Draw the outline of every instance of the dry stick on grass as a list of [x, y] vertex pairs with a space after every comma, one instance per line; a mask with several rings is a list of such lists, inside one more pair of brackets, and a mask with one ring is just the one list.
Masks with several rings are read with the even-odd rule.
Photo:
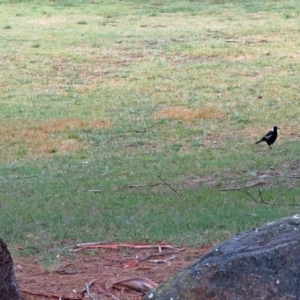
[[260, 189], [258, 189], [258, 193], [259, 193], [260, 200], [255, 199], [250, 193], [249, 191], [246, 191], [249, 197], [255, 202], [259, 204], [271, 205], [278, 206], [296, 207], [300, 206], [300, 203], [294, 203], [290, 204], [284, 203], [275, 203], [282, 194], [279, 194], [279, 195], [275, 197], [275, 199], [270, 202], [265, 201], [262, 196]]
[[256, 185], [265, 183], [265, 181], [263, 180], [259, 180], [257, 181], [256, 181], [244, 184], [237, 186], [234, 187], [234, 186], [229, 187], [221, 189], [219, 190], [221, 191], [238, 190], [245, 188], [254, 186]]
[[[128, 188], [130, 189], [137, 188], [153, 187], [156, 186], [161, 185], [163, 184], [158, 182], [156, 183], [145, 184], [137, 185], [131, 185], [120, 187], [114, 188], [113, 191], [120, 191], [124, 190]], [[92, 190], [87, 190], [87, 192], [98, 193], [100, 193], [108, 191], [109, 190], [90, 189]]]
[[247, 191], [246, 192], [251, 199], [255, 202], [259, 204], [272, 205], [285, 205], [283, 204], [275, 204], [275, 203], [281, 195], [280, 193], [274, 200], [270, 202], [266, 202], [263, 198], [261, 192], [260, 188], [259, 190], [258, 188], [258, 192], [259, 194], [260, 200], [255, 199], [250, 193], [251, 192]]
[[134, 185], [130, 185], [126, 187], [130, 189], [134, 188], [138, 188], [151, 187], [159, 185], [161, 185], [161, 183], [151, 183], [153, 184], [148, 184]]
[[180, 192], [176, 190], [164, 180], [161, 176], [162, 175], [158, 175], [158, 178], [162, 180], [164, 184], [165, 184], [173, 191], [177, 194], [180, 194]]

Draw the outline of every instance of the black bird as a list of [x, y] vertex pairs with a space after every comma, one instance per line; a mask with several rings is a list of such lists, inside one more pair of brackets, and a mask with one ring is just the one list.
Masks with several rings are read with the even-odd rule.
[[254, 144], [257, 144], [263, 141], [265, 141], [268, 145], [270, 148], [271, 150], [271, 145], [276, 141], [277, 137], [277, 129], [281, 129], [279, 127], [275, 126], [274, 126], [268, 133], [257, 142]]

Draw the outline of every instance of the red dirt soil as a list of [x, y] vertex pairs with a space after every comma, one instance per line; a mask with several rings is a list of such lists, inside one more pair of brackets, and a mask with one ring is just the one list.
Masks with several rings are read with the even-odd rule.
[[[145, 278], [157, 284], [161, 283], [174, 274], [179, 270], [197, 259], [209, 250], [210, 246], [179, 248], [180, 247], [140, 249], [122, 246], [117, 248], [107, 248], [93, 249], [93, 253], [85, 249], [75, 252], [71, 258], [61, 258], [60, 265], [53, 271], [46, 270], [38, 261], [33, 261], [28, 258], [20, 258], [14, 259], [15, 274], [21, 291], [22, 300], [50, 300], [54, 299], [69, 300], [89, 299], [106, 300], [112, 299], [129, 300], [140, 300], [146, 292], [130, 285], [116, 284], [109, 287], [109, 283], [126, 278]], [[90, 284], [87, 292], [86, 284]]]

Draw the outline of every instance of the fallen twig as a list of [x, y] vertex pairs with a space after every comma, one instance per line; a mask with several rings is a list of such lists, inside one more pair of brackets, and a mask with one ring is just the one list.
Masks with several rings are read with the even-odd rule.
[[180, 194], [179, 191], [176, 190], [164, 180], [161, 176], [162, 175], [158, 175], [158, 178], [162, 180], [171, 190], [178, 194]]
[[275, 204], [275, 203], [281, 195], [282, 194], [277, 195], [274, 199], [273, 201], [269, 202], [265, 201], [262, 196], [261, 191], [262, 190], [258, 189], [258, 192], [260, 200], [255, 199], [250, 193], [251, 192], [247, 191], [246, 192], [251, 199], [255, 202], [259, 204], [272, 205], [287, 205], [285, 204]]
[[168, 261], [175, 259], [176, 256], [174, 255], [169, 258], [161, 260], [149, 260], [149, 262], [156, 263], [167, 263], [168, 265], [172, 264]]
[[96, 300], [96, 299], [90, 292], [90, 286], [97, 280], [95, 279], [92, 280], [88, 283], [85, 284], [85, 288], [83, 289], [82, 294], [85, 294], [86, 292], [86, 296], [90, 297], [92, 300]]
[[96, 245], [107, 244], [107, 241], [103, 241], [105, 242], [97, 242], [83, 243], [79, 243], [75, 246], [80, 247], [84, 247]]
[[152, 253], [151, 255], [151, 253], [145, 256], [144, 258], [140, 259], [139, 258], [139, 262], [142, 262], [147, 260], [151, 257], [155, 257], [159, 256], [168, 255], [184, 251], [186, 249], [184, 248], [180, 248], [174, 251], [169, 251], [162, 253], [164, 252], [156, 253]]
[[145, 257], [144, 258], [139, 260], [139, 262], [142, 262], [149, 259], [150, 257], [154, 257], [159, 256], [172, 254], [184, 251], [186, 249], [184, 248], [180, 248], [174, 251], [170, 251], [162, 253], [157, 253], [149, 254]]
[[161, 183], [154, 183], [150, 184], [146, 184], [136, 185], [132, 185], [126, 186], [131, 189], [134, 188], [138, 188], [151, 187], [159, 185], [161, 185]]
[[257, 181], [251, 182], [237, 186], [225, 187], [227, 188], [220, 189], [220, 191], [238, 190], [245, 188], [254, 186], [256, 185], [265, 183], [265, 181], [263, 180], [259, 180]]
[[96, 283], [94, 285], [96, 290], [101, 294], [103, 294], [107, 296], [110, 296], [110, 293], [100, 285]]
[[248, 195], [254, 202], [259, 203], [254, 197], [253, 198], [249, 191], [246, 191], [246, 192]]
[[[120, 191], [130, 188], [128, 189], [139, 188], [152, 187], [160, 185], [162, 185], [162, 183], [156, 182], [157, 183], [153, 183], [145, 184], [135, 185], [133, 184], [121, 187], [117, 187], [112, 190], [114, 191]], [[98, 193], [106, 192], [109, 190], [93, 189], [89, 189], [91, 190], [86, 190], [87, 192]]]
[[106, 289], [110, 295], [114, 300], [120, 300], [118, 297], [113, 294], [112, 293], [110, 290], [110, 288], [114, 285], [112, 284], [111, 283], [109, 280], [106, 282]]
[[136, 255], [136, 257], [132, 259], [128, 260], [125, 260], [127, 261], [121, 263], [120, 266], [121, 267], [125, 269], [126, 268], [131, 268], [136, 266], [139, 265], [140, 261], [138, 258], [138, 255]]
[[118, 249], [123, 247], [141, 249], [145, 249], [158, 248], [160, 253], [162, 248], [173, 249], [177, 249], [178, 247], [170, 245], [170, 244], [132, 244], [128, 243], [108, 244], [104, 244], [100, 242], [98, 243], [84, 243], [76, 244], [77, 248], [72, 251], [77, 251], [83, 249], [92, 249], [101, 248], [114, 249]]
[[[151, 257], [163, 256], [172, 254], [184, 251], [186, 249], [184, 248], [179, 248], [179, 249], [172, 251], [163, 252], [155, 253], [150, 253], [140, 259], [137, 254], [136, 257], [135, 257], [120, 264], [121, 267], [124, 268], [128, 268], [137, 266], [140, 263], [146, 261]], [[173, 254], [172, 258], [164, 259], [160, 260], [156, 260], [156, 262], [166, 262], [170, 263], [167, 261], [176, 257]], [[154, 262], [153, 260], [149, 260], [149, 262]]]

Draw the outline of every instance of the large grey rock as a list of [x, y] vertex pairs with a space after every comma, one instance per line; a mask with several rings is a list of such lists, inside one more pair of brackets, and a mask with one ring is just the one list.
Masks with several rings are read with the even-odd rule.
[[2, 239], [0, 239], [0, 299], [3, 300], [21, 300], [19, 289], [15, 278], [13, 267], [13, 261], [9, 251], [7, 248], [6, 244], [4, 243]]
[[245, 232], [238, 235], [213, 248], [207, 253], [196, 261], [144, 296], [143, 300], [213, 300], [259, 300], [300, 299], [300, 214], [267, 224], [260, 228]]

